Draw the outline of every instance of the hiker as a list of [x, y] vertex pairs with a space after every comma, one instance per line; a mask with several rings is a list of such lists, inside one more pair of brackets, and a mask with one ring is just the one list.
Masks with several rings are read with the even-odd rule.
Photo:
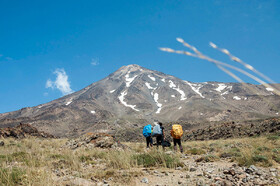
[[152, 133], [153, 129], [151, 125], [150, 124], [145, 126], [144, 126], [143, 130], [143, 134], [146, 139], [147, 148], [152, 147], [153, 145]]
[[171, 129], [170, 133], [173, 138], [174, 146], [174, 150], [176, 153], [177, 149], [177, 145], [178, 143], [181, 153], [183, 153], [183, 148], [181, 142], [181, 138], [183, 134], [183, 130], [181, 125], [177, 124], [173, 124], [175, 125], [172, 125], [172, 131]]
[[[157, 146], [158, 148], [158, 146], [163, 144], [164, 136], [164, 127], [163, 127], [161, 122], [157, 122], [159, 123], [155, 125], [153, 129], [153, 136], [157, 137], [156, 138]], [[162, 146], [163, 148], [165, 147], [163, 146]]]

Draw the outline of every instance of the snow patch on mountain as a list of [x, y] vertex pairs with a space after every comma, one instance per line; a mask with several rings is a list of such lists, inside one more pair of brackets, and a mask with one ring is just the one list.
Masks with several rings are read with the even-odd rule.
[[72, 99], [68, 101], [65, 105], [67, 106], [72, 103]]
[[162, 104], [158, 102], [159, 96], [158, 92], [157, 94], [156, 92], [154, 95], [154, 102], [155, 100], [157, 107], [158, 105], [158, 108], [156, 112], [156, 114], [159, 114], [162, 108]]
[[227, 86], [224, 84], [218, 84], [218, 86], [215, 90], [219, 92], [220, 92], [226, 88]]
[[136, 111], [140, 111], [134, 107], [136, 107], [136, 105], [131, 105], [127, 104], [124, 100], [126, 95], [127, 95], [127, 91], [123, 91], [125, 92], [122, 92], [120, 96], [118, 97], [120, 101], [123, 105], [132, 109]]
[[178, 109], [181, 110], [182, 109], [181, 105]]
[[179, 88], [179, 85], [177, 89], [176, 86], [173, 82], [174, 81], [169, 80], [169, 84], [170, 82], [169, 87], [175, 90], [181, 94], [181, 100], [186, 100], [187, 98], [186, 99], [185, 95], [184, 91]]
[[169, 84], [170, 82], [169, 87], [171, 88], [175, 88], [177, 86], [172, 82], [174, 81], [169, 80]]
[[115, 91], [115, 90], [111, 90], [110, 93], [116, 92]]
[[166, 82], [165, 81], [164, 77], [163, 79], [161, 79], [162, 82]]
[[181, 95], [181, 99], [180, 100], [182, 101], [187, 99], [185, 96], [185, 94], [183, 90], [179, 89], [179, 86], [178, 88], [174, 88], [174, 90], [178, 91]]
[[152, 87], [150, 83], [146, 82], [145, 85], [146, 85], [148, 89], [154, 89], [156, 88]]
[[266, 88], [267, 91], [274, 91], [274, 89], [272, 88]]
[[90, 112], [93, 114], [97, 113], [93, 110]]
[[220, 95], [223, 95], [221, 96], [228, 94], [230, 92], [226, 91]]
[[237, 96], [234, 96], [233, 99], [237, 100], [241, 100], [241, 98]]
[[199, 89], [203, 87], [203, 85], [201, 84], [189, 83], [191, 82], [185, 81], [192, 89], [192, 90], [198, 94], [199, 95], [201, 96], [199, 97], [205, 98], [199, 91]]
[[130, 85], [137, 76], [138, 75], [133, 76], [135, 77], [129, 78], [130, 74], [130, 70], [125, 76], [126, 80], [126, 87], [130, 87]]
[[148, 76], [149, 78], [154, 81], [156, 80], [155, 77], [153, 77], [149, 75]]

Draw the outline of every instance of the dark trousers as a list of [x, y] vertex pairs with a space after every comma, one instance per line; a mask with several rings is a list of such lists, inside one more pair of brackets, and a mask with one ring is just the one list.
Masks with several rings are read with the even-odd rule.
[[177, 139], [173, 138], [174, 146], [174, 150], [177, 151], [177, 143], [179, 145], [181, 153], [183, 153], [183, 148], [181, 144], [181, 139]]
[[163, 142], [163, 135], [159, 135], [157, 137], [156, 135], [157, 148], [160, 144], [161, 146]]
[[152, 148], [153, 143], [153, 140], [151, 136], [147, 137], [146, 136], [146, 141], [147, 147], [148, 149], [150, 145]]

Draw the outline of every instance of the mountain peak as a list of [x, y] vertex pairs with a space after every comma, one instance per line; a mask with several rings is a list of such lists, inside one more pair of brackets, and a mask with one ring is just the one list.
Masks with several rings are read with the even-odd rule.
[[143, 67], [140, 66], [136, 64], [129, 64], [131, 65], [123, 66], [118, 70], [125, 71], [134, 71], [142, 69]]

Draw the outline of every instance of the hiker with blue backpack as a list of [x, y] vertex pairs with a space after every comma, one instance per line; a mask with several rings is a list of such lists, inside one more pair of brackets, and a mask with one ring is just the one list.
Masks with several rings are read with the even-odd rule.
[[143, 130], [143, 134], [146, 139], [147, 148], [152, 147], [153, 145], [153, 141], [152, 136], [153, 128], [151, 124], [144, 126]]
[[164, 136], [164, 127], [163, 127], [161, 122], [157, 122], [159, 123], [157, 124], [153, 127], [153, 137], [156, 137], [157, 147], [160, 145], [164, 148], [163, 144]]

